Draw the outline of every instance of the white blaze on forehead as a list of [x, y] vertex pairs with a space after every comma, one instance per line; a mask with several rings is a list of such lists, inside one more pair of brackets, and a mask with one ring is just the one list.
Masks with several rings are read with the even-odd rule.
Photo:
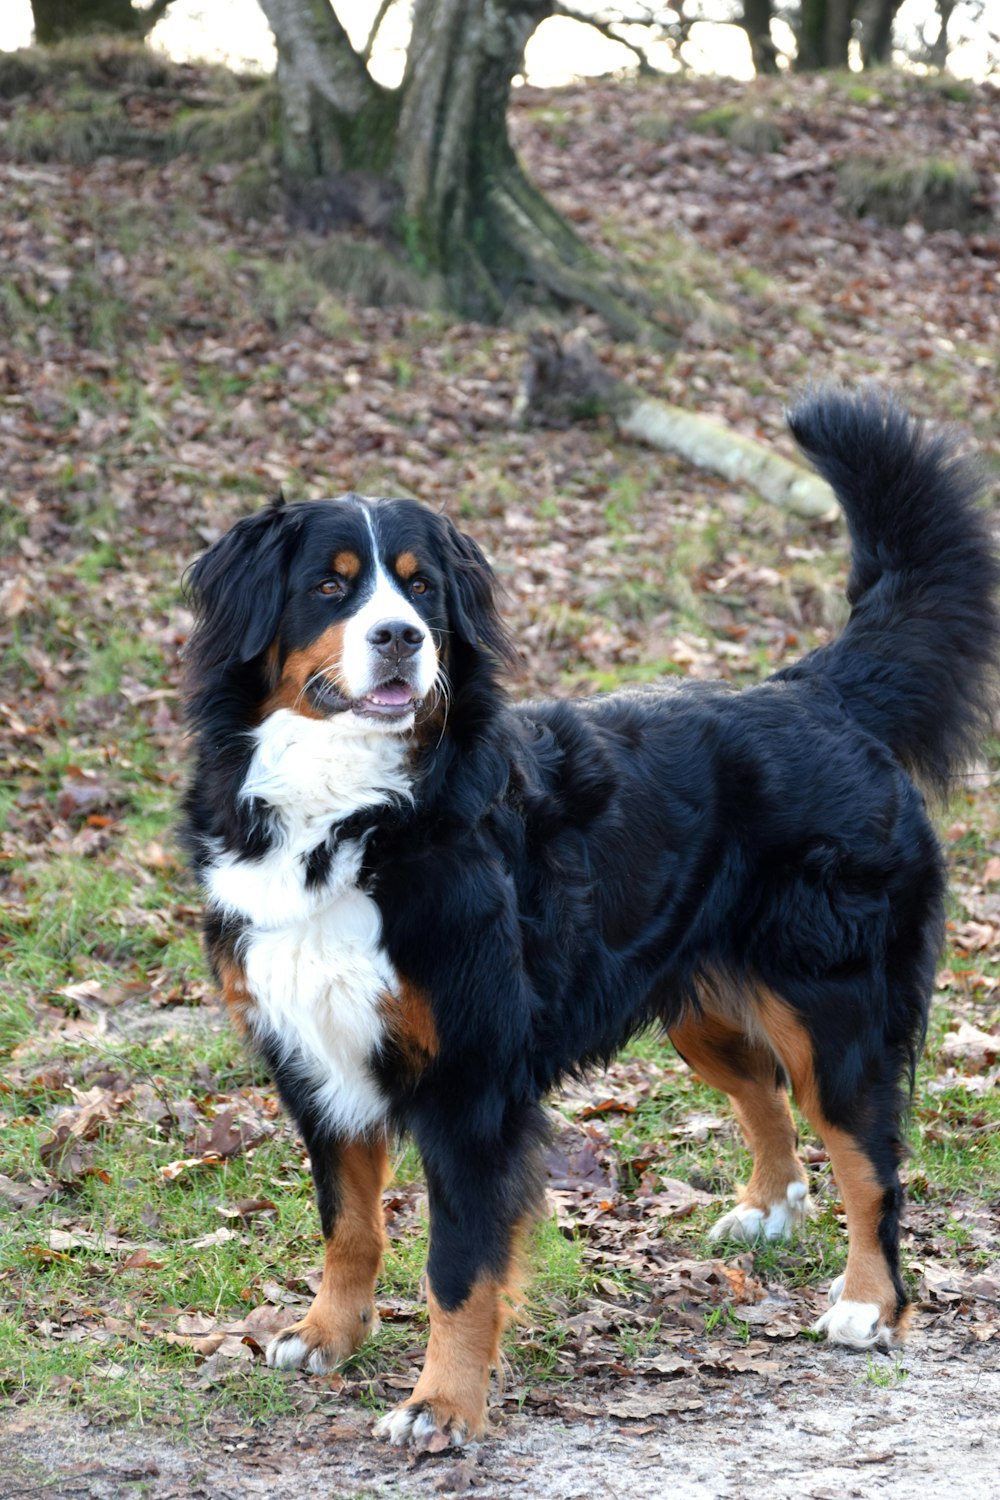
[[419, 629], [423, 639], [414, 661], [416, 670], [411, 682], [416, 696], [423, 697], [430, 691], [438, 671], [437, 654], [427, 626], [414, 607], [402, 584], [388, 573], [382, 564], [373, 516], [367, 507], [363, 511], [371, 538], [374, 570], [372, 588], [356, 612], [346, 623], [343, 640], [342, 675], [349, 695], [354, 698], [363, 698], [375, 684], [380, 657], [367, 638], [370, 631], [379, 624], [397, 622]]

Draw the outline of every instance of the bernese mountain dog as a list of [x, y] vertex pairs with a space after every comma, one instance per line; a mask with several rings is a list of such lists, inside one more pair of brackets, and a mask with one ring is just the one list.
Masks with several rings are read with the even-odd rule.
[[323, 1284], [305, 1317], [270, 1342], [268, 1365], [324, 1373], [350, 1357], [377, 1325], [374, 1291], [385, 1239], [381, 1204], [390, 1138], [407, 1131], [423, 1159], [429, 1199], [428, 1350], [415, 1390], [374, 1428], [393, 1443], [437, 1448], [482, 1434], [519, 1239], [543, 1201], [544, 1097], [566, 1075], [608, 1060], [639, 1029], [656, 1023], [701, 1078], [729, 1095], [754, 1159], [748, 1187], [711, 1233], [744, 1241], [789, 1237], [811, 1211], [787, 1091], [824, 1143], [847, 1214], [849, 1257], [816, 1327], [839, 1345], [888, 1346], [903, 1333], [908, 1305], [898, 1255], [904, 1120], [942, 942], [945, 872], [923, 793], [945, 791], [991, 723], [1000, 567], [977, 476], [947, 435], [927, 431], [880, 393], [810, 394], [789, 415], [794, 437], [837, 494], [852, 534], [851, 618], [837, 639], [748, 691], [696, 682], [572, 701], [508, 703], [497, 678], [515, 654], [497, 612], [495, 579], [477, 544], [444, 517], [409, 499], [341, 498], [271, 506], [233, 526], [188, 573], [196, 622], [188, 648], [189, 705], [198, 758], [186, 801], [186, 839], [206, 897], [206, 947], [226, 1005], [267, 1067], [308, 1148], [325, 1245]]

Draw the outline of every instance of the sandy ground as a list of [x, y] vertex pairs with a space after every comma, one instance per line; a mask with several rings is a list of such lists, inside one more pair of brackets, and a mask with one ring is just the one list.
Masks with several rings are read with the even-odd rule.
[[163, 1428], [106, 1429], [64, 1409], [29, 1407], [0, 1417], [4, 1463], [0, 1499], [103, 1500], [142, 1496], [147, 1500], [220, 1500], [323, 1495], [406, 1499], [456, 1494], [560, 1500], [607, 1496], [614, 1500], [756, 1500], [759, 1495], [830, 1500], [853, 1497], [941, 1495], [950, 1500], [979, 1500], [996, 1493], [1000, 1443], [1000, 1348], [992, 1341], [947, 1350], [942, 1335], [916, 1333], [900, 1362], [884, 1361], [875, 1368], [908, 1372], [888, 1389], [872, 1384], [865, 1359], [845, 1351], [797, 1345], [768, 1362], [768, 1371], [717, 1382], [622, 1382], [622, 1400], [648, 1401], [649, 1416], [634, 1422], [614, 1418], [614, 1398], [600, 1411], [587, 1405], [584, 1383], [563, 1398], [563, 1417], [495, 1407], [493, 1436], [452, 1455], [414, 1457], [385, 1447], [369, 1438], [371, 1415], [352, 1404], [338, 1414], [279, 1421], [253, 1431], [229, 1422], [192, 1440]]

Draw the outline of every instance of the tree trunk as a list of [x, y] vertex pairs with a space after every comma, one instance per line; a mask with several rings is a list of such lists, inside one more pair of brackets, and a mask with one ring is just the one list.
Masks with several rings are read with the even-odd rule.
[[826, 0], [801, 0], [798, 22], [795, 28], [797, 45], [796, 70], [802, 72], [819, 70], [824, 66], [825, 22]]
[[862, 25], [861, 40], [862, 60], [865, 68], [889, 64], [891, 60], [893, 27], [896, 15], [901, 7], [902, 0], [870, 0], [862, 12]]
[[664, 332], [526, 178], [515, 156], [506, 127], [512, 78], [521, 70], [525, 43], [551, 8], [549, 0], [415, 0], [411, 39], [403, 81], [397, 90], [384, 89], [372, 79], [327, 0], [259, 0], [276, 37], [283, 116], [282, 156], [286, 176], [294, 182], [340, 174], [366, 173], [392, 181], [399, 203], [395, 233], [415, 264], [442, 276], [453, 305], [465, 314], [495, 321], [526, 283], [600, 312], [618, 333], [637, 338]]
[[940, 23], [938, 34], [930, 49], [929, 61], [931, 66], [943, 71], [946, 68], [949, 50], [948, 31], [952, 16], [956, 6], [956, 0], [936, 0], [936, 8]]
[[816, 71], [826, 69], [846, 69], [848, 65], [848, 48], [856, 6], [855, 0], [802, 0], [796, 33], [798, 52], [796, 71]]
[[854, 10], [853, 0], [826, 0], [825, 53], [825, 67], [830, 68], [847, 68]]
[[777, 74], [777, 50], [771, 38], [770, 27], [772, 16], [772, 0], [743, 0], [742, 26], [748, 38], [755, 70], [759, 74]]
[[38, 44], [47, 45], [66, 37], [98, 33], [109, 33], [144, 38], [165, 12], [171, 0], [159, 0], [146, 10], [135, 9], [130, 0], [31, 0], [35, 39]]

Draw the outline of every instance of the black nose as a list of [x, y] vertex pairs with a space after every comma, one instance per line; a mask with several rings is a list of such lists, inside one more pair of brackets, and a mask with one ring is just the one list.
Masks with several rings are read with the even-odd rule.
[[410, 622], [389, 620], [380, 622], [370, 629], [366, 638], [380, 656], [397, 661], [415, 655], [424, 641], [424, 631]]

